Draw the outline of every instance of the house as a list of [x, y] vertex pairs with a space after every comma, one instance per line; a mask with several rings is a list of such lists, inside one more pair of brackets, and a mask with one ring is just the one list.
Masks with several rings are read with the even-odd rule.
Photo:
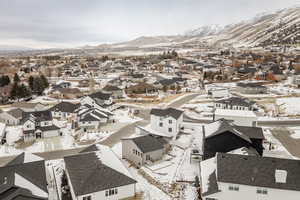
[[135, 85], [130, 86], [125, 90], [126, 92], [126, 94], [153, 94], [157, 92], [156, 86], [155, 88], [153, 85], [147, 83], [141, 82]]
[[56, 89], [69, 88], [71, 87], [71, 83], [66, 81], [60, 81], [60, 82], [52, 86], [52, 89]]
[[0, 143], [3, 144], [6, 142], [6, 124], [5, 123], [1, 123], [0, 121]]
[[25, 142], [29, 141], [33, 141], [39, 138], [43, 138], [59, 136], [61, 134], [60, 129], [60, 128], [53, 124], [53, 118], [51, 112], [52, 111], [46, 110], [45, 111], [27, 112], [23, 112], [22, 123], [23, 137]]
[[150, 112], [150, 128], [158, 132], [159, 132], [163, 133], [172, 137], [176, 137], [180, 130], [180, 127], [183, 121], [183, 111], [173, 108], [168, 108], [164, 109], [153, 108]]
[[79, 98], [83, 96], [83, 93], [77, 88], [58, 88], [60, 89], [56, 89], [52, 91], [51, 97], [61, 99], [75, 99]]
[[209, 96], [211, 96], [213, 98], [222, 98], [227, 97], [229, 96], [229, 92], [227, 88], [211, 88], [207, 90]]
[[112, 98], [114, 99], [118, 99], [123, 98], [123, 90], [116, 86], [110, 85], [106, 85], [103, 89], [103, 91], [107, 92], [112, 94]]
[[92, 107], [94, 107], [100, 109], [111, 109], [113, 104], [112, 97], [110, 93], [104, 93], [100, 91], [91, 94], [84, 97], [80, 100], [81, 105], [89, 105]]
[[112, 113], [108, 111], [102, 110], [92, 107], [87, 107], [83, 106], [77, 110], [77, 119], [78, 127], [83, 129], [84, 131], [91, 130], [98, 130], [102, 124], [108, 123], [110, 121], [111, 117], [113, 114]]
[[72, 117], [76, 112], [75, 111], [78, 107], [79, 109], [80, 104], [74, 104], [69, 102], [65, 102], [63, 101], [59, 103], [50, 108], [51, 113], [54, 118], [60, 118], [64, 119]]
[[11, 93], [12, 87], [13, 89], [13, 84], [9, 84], [11, 85], [5, 85], [7, 86], [0, 87], [0, 101], [1, 105], [3, 103], [7, 103], [9, 99]]
[[258, 82], [254, 82], [248, 83], [238, 82], [240, 83], [237, 83], [236, 91], [243, 94], [263, 94], [267, 93], [267, 87], [263, 86], [262, 84]]
[[0, 189], [0, 198], [3, 200], [48, 200], [48, 191], [46, 174], [45, 161], [41, 158], [32, 154], [28, 153], [22, 153], [15, 158], [6, 165], [0, 168], [0, 178], [1, 182]]
[[231, 97], [229, 98], [223, 99], [215, 101], [214, 104], [214, 108], [217, 109], [222, 109], [239, 110], [256, 110], [255, 106], [254, 108], [255, 102], [249, 100], [245, 98], [237, 97]]
[[6, 112], [0, 112], [0, 122], [6, 123], [7, 125], [11, 125], [13, 126], [18, 125], [20, 124], [20, 120], [22, 119], [23, 112], [24, 112], [23, 110], [19, 108], [14, 108], [16, 109], [12, 109]]
[[202, 149], [204, 159], [208, 159], [215, 156], [216, 153], [220, 152], [225, 153], [238, 149], [245, 147], [251, 150], [254, 150], [259, 155], [263, 155], [263, 145], [264, 135], [262, 129], [263, 128], [253, 127], [237, 126], [223, 119], [222, 119], [203, 126], [203, 141], [201, 149]]
[[239, 200], [243, 199], [248, 200], [258, 199], [271, 200], [295, 200], [299, 198], [300, 194], [300, 175], [299, 160], [284, 159], [276, 158], [251, 156], [243, 155], [218, 153], [214, 158], [201, 162], [201, 195], [203, 200]]
[[124, 199], [134, 197], [136, 192], [136, 181], [121, 161], [109, 147], [101, 145], [94, 145], [94, 148], [89, 147], [87, 149], [76, 155], [64, 157], [66, 172], [73, 200], [99, 200]]
[[154, 162], [162, 159], [163, 155], [168, 151], [169, 145], [167, 141], [162, 137], [157, 137], [150, 135], [143, 135], [141, 136], [134, 137], [128, 138], [123, 138], [122, 141], [122, 158], [132, 162], [136, 165], [141, 166], [148, 162]]
[[46, 109], [47, 108], [44, 104], [40, 103], [36, 103], [20, 102], [16, 102], [11, 105], [12, 108], [19, 108], [23, 110], [25, 112], [41, 111]]
[[221, 109], [217, 108], [214, 113], [213, 118], [214, 116], [214, 120], [225, 119], [231, 121], [235, 124], [241, 126], [256, 126], [257, 124], [258, 117], [256, 115], [254, 111], [248, 110], [237, 110], [225, 109]]

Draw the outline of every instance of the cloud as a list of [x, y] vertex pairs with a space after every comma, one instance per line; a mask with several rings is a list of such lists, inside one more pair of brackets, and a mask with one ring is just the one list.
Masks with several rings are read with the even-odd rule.
[[296, 3], [299, 0], [230, 0], [228, 1], [220, 0], [117, 0], [27, 0], [0, 0], [0, 44], [20, 43], [21, 42], [39, 47], [39, 46], [65, 46], [87, 44], [92, 44], [123, 41], [144, 35], [164, 35], [179, 34], [184, 32], [189, 29], [209, 24], [226, 24], [238, 22], [240, 20], [247, 19], [258, 13], [290, 6]]

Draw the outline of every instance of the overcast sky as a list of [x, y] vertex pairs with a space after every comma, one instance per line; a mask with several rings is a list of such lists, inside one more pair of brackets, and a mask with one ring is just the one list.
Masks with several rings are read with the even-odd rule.
[[180, 34], [190, 29], [196, 28], [203, 25], [216, 24], [224, 25], [241, 21], [239, 20], [249, 19], [257, 14], [292, 6], [297, 4], [300, 0], [0, 0], [0, 45], [11, 45], [32, 47], [37, 48], [60, 47], [67, 47], [117, 42], [133, 39], [140, 36], [161, 35], [169, 35]]

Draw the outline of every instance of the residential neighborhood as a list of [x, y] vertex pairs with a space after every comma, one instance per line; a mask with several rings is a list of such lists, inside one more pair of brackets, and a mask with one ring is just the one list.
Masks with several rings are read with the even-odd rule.
[[[253, 18], [221, 27], [217, 25], [206, 26], [177, 35], [165, 35], [142, 36], [136, 39], [92, 45], [60, 48], [59, 41], [49, 48], [43, 48], [44, 42], [39, 48], [3, 49], [0, 41], [0, 200], [243, 200], [300, 200], [300, 70], [299, 7], [291, 7], [268, 14], [257, 15]], [[94, 10], [85, 2], [76, 13], [87, 12], [90, 20], [84, 22], [87, 28], [96, 18], [101, 25], [102, 20]], [[115, 4], [107, 9], [113, 13], [102, 18], [107, 22], [102, 31], [106, 31], [117, 12], [124, 12]], [[155, 26], [148, 22], [153, 15], [145, 20], [140, 12], [141, 21], [151, 30]], [[70, 36], [79, 30], [83, 33], [87, 29], [83, 27], [67, 30]], [[124, 23], [120, 30], [125, 33], [132, 27]], [[165, 16], [175, 8], [162, 8]], [[73, 24], [64, 22], [57, 31]], [[112, 31], [106, 34], [113, 36], [121, 31]], [[73, 16], [72, 21], [84, 20]], [[56, 31], [45, 26], [42, 30]], [[58, 12], [58, 19], [62, 19], [62, 13]], [[34, 19], [31, 23], [39, 23], [39, 19]], [[91, 31], [88, 35], [97, 39]], [[222, 6], [223, 13], [229, 8]], [[145, 12], [145, 5], [139, 9]], [[244, 13], [248, 10], [240, 6]], [[80, 33], [75, 40], [82, 38]], [[187, 9], [180, 4], [180, 9]]]

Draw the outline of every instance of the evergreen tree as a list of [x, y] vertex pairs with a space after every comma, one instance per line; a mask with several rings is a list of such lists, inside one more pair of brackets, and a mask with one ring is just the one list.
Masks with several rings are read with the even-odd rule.
[[30, 89], [33, 91], [33, 90], [34, 86], [33, 88], [34, 82], [34, 77], [32, 76], [30, 76], [28, 80], [28, 84]]
[[40, 77], [42, 83], [44, 88], [45, 89], [49, 87], [49, 83], [47, 78], [42, 74]]
[[0, 77], [0, 87], [2, 87], [10, 84], [10, 80], [8, 76], [6, 75], [4, 75]]
[[13, 81], [14, 79], [14, 83], [19, 83], [20, 81], [20, 79], [17, 73], [15, 73], [14, 77]]

